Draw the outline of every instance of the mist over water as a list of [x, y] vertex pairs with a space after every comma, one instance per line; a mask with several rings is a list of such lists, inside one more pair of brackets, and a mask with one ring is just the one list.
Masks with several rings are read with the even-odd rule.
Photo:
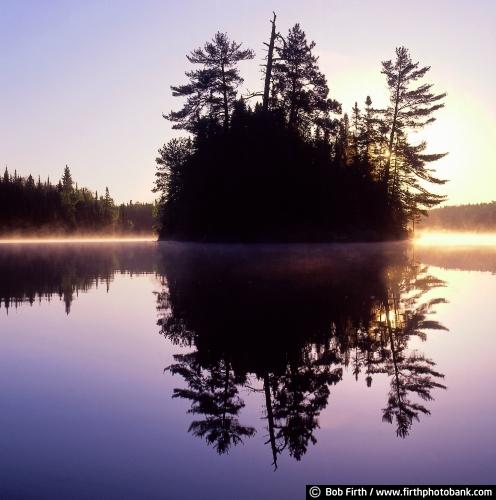
[[60, 244], [69, 243], [99, 243], [136, 242], [157, 241], [156, 235], [148, 234], [139, 235], [119, 234], [110, 233], [108, 234], [75, 234], [69, 236], [62, 234], [43, 234], [39, 235], [33, 234], [19, 236], [19, 235], [14, 233], [9, 235], [3, 235], [0, 238], [0, 245], [11, 244], [39, 244], [56, 243]]
[[488, 247], [496, 247], [496, 233], [492, 232], [483, 232], [467, 231], [463, 232], [455, 231], [421, 231], [414, 239], [416, 245], [435, 247]]
[[0, 391], [2, 398], [1, 426], [0, 495], [27, 498], [192, 498], [250, 498], [302, 498], [305, 483], [415, 483], [419, 477], [426, 483], [493, 483], [495, 475], [495, 436], [491, 430], [496, 406], [493, 394], [495, 339], [489, 326], [496, 288], [496, 247], [457, 245], [446, 246], [404, 243], [340, 245], [210, 245], [146, 242], [0, 245]]

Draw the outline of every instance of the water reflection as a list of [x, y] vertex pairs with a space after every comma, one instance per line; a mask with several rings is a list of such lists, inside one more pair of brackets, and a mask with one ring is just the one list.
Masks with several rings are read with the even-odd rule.
[[300, 461], [311, 445], [315, 445], [320, 413], [329, 405], [333, 386], [342, 381], [344, 369], [349, 369], [358, 382], [361, 374], [369, 388], [377, 375], [388, 376], [390, 386], [382, 412], [383, 420], [393, 425], [398, 436], [404, 438], [411, 432], [413, 423], [431, 412], [428, 405], [434, 389], [444, 389], [443, 375], [425, 354], [410, 347], [414, 338], [425, 340], [429, 331], [446, 329], [433, 318], [434, 308], [445, 300], [432, 294], [433, 289], [441, 290], [444, 284], [414, 259], [412, 250], [403, 245], [225, 247], [212, 245], [108, 245], [89, 246], [10, 246], [0, 251], [0, 300], [6, 308], [59, 296], [69, 314], [72, 301], [81, 292], [103, 283], [108, 289], [116, 273], [154, 273], [160, 281], [160, 289], [156, 292], [159, 332], [175, 345], [189, 348], [189, 352], [179, 352], [165, 371], [183, 378], [183, 385], [174, 390], [173, 397], [188, 400], [192, 417], [188, 432], [203, 439], [220, 454], [252, 437], [257, 431], [243, 420], [244, 401], [241, 394], [247, 390], [261, 392], [265, 406], [259, 411], [265, 422], [267, 441], [275, 469], [280, 454], [285, 452]]
[[[0, 246], [0, 341], [3, 408], [1, 425], [10, 431], [1, 435], [6, 451], [0, 474], [3, 491], [43, 491], [47, 498], [63, 476], [86, 497], [138, 497], [146, 484], [148, 497], [160, 498], [166, 488], [172, 497], [199, 493], [196, 487], [218, 492], [243, 483], [242, 497], [266, 496], [265, 484], [271, 484], [270, 497], [287, 498], [305, 482], [387, 482], [392, 475], [406, 485], [422, 476], [427, 482], [488, 482], [494, 475], [494, 444], [490, 430], [494, 406], [490, 385], [493, 368], [490, 328], [492, 305], [496, 283], [489, 273], [445, 271], [438, 267], [495, 271], [496, 248], [414, 248], [404, 245], [373, 245], [266, 247], [212, 246], [141, 243], [115, 244]], [[109, 484], [100, 491], [102, 469], [109, 471]], [[89, 475], [98, 479], [88, 486]], [[452, 304], [442, 306], [446, 296]]]
[[267, 440], [275, 469], [280, 454], [285, 451], [296, 460], [301, 460], [310, 445], [316, 444], [315, 430], [319, 427], [319, 414], [329, 403], [332, 386], [341, 382], [344, 368], [349, 368], [357, 379], [362, 372], [369, 387], [377, 374], [385, 374], [390, 379], [390, 387], [382, 413], [383, 420], [393, 424], [398, 436], [404, 438], [411, 432], [413, 423], [423, 414], [428, 414], [433, 389], [443, 389], [443, 374], [436, 370], [435, 362], [419, 351], [409, 347], [414, 337], [424, 341], [430, 330], [447, 330], [432, 317], [436, 305], [445, 301], [440, 297], [432, 297], [432, 290], [441, 288], [444, 283], [430, 274], [425, 266], [419, 265], [404, 246], [377, 246], [265, 248], [252, 249], [215, 247], [172, 247], [160, 257], [159, 266], [163, 289], [157, 296], [160, 332], [175, 344], [193, 348], [190, 353], [176, 355], [174, 364], [167, 368], [173, 375], [181, 375], [185, 385], [174, 390], [174, 397], [190, 400], [190, 413], [202, 418], [191, 422], [188, 430], [214, 447], [218, 453], [227, 453], [231, 447], [252, 436], [256, 430], [242, 423], [242, 388], [263, 392], [265, 405], [261, 413], [266, 422]]
[[0, 251], [0, 298], [6, 308], [58, 296], [63, 300], [67, 314], [76, 295], [102, 283], [108, 288], [116, 273], [156, 273], [162, 286], [157, 295], [160, 333], [173, 343], [193, 350], [175, 355], [175, 362], [165, 370], [182, 377], [185, 385], [174, 390], [173, 397], [189, 400], [192, 419], [188, 432], [206, 440], [220, 455], [255, 434], [255, 429], [242, 421], [243, 400], [241, 390], [260, 391], [266, 404], [262, 412], [274, 467], [283, 450], [298, 461], [316, 441], [315, 431], [319, 426], [319, 414], [329, 403], [331, 388], [342, 380], [344, 368], [349, 368], [357, 380], [362, 373], [369, 388], [377, 374], [385, 374], [391, 382], [382, 413], [383, 420], [394, 425], [397, 435], [405, 438], [420, 415], [430, 413], [428, 406], [433, 388], [443, 388], [443, 374], [435, 369], [435, 362], [422, 353], [408, 347], [414, 337], [425, 340], [428, 331], [446, 329], [432, 318], [434, 307], [445, 299], [431, 296], [431, 290], [443, 287], [443, 282], [428, 273], [428, 268], [416, 262], [410, 249], [401, 245], [314, 246], [273, 247], [158, 245], [43, 246], [10, 246]]
[[153, 272], [156, 252], [156, 244], [65, 244], [60, 245], [52, 244], [9, 244], [0, 246], [0, 306], [7, 310], [11, 307], [17, 307], [24, 303], [32, 305], [35, 301], [50, 300], [56, 297], [64, 301], [66, 314], [69, 314], [72, 303], [80, 292], [86, 292], [92, 288], [102, 285], [108, 289], [116, 273], [124, 273], [132, 275]]

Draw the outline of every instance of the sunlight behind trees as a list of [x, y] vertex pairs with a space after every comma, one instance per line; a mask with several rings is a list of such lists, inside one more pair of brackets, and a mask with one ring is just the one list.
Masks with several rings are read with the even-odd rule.
[[417, 139], [416, 133], [435, 121], [435, 113], [444, 107], [445, 93], [439, 93], [424, 79], [431, 68], [414, 61], [405, 46], [397, 47], [393, 59], [382, 61], [381, 70], [390, 102], [384, 107], [378, 107], [368, 94], [347, 113], [330, 92], [326, 77], [320, 69], [314, 41], [309, 40], [298, 22], [285, 33], [278, 30], [274, 13], [266, 46], [268, 50], [262, 65], [263, 89], [244, 94], [239, 91], [242, 79], [238, 63], [253, 59], [253, 52], [219, 31], [211, 40], [186, 56], [195, 69], [184, 72], [187, 83], [171, 87], [173, 96], [186, 98], [181, 108], [163, 116], [189, 135], [171, 140], [158, 151], [155, 190], [159, 195], [160, 238], [210, 241], [370, 241], [406, 238], [429, 209], [444, 201], [446, 196], [431, 190], [447, 181], [437, 176], [432, 165], [445, 156], [446, 152], [430, 152], [426, 141]]

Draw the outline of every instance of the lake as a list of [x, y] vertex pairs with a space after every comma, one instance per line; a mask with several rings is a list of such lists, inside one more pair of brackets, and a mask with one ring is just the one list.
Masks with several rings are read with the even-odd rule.
[[492, 484], [496, 479], [495, 331], [493, 314], [496, 303], [496, 247], [394, 244], [258, 246], [131, 242], [57, 244], [0, 244], [0, 499], [190, 499], [304, 499], [306, 484]]

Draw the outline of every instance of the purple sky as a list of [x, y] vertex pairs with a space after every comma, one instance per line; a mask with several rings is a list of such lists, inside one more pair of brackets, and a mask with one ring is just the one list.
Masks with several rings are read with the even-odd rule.
[[[416, 60], [432, 67], [429, 77], [439, 91], [448, 91], [447, 106], [439, 115], [438, 122], [422, 134], [437, 151], [449, 151], [450, 155], [439, 163], [439, 173], [451, 181], [443, 190], [451, 203], [495, 200], [496, 171], [492, 147], [496, 142], [496, 102], [494, 98], [496, 38], [496, 2], [489, 0], [426, 1], [404, 2], [384, 0], [269, 1], [218, 1], [114, 0], [56, 1], [0, 0], [0, 164], [23, 174], [31, 173], [57, 180], [67, 162], [79, 184], [101, 191], [108, 185], [116, 201], [154, 199], [150, 190], [154, 178], [156, 150], [174, 134], [160, 114], [180, 106], [180, 101], [171, 97], [169, 86], [184, 81], [183, 73], [188, 67], [185, 55], [220, 30], [255, 50], [258, 58], [263, 57], [262, 44], [267, 37], [272, 9], [278, 13], [278, 28], [284, 32], [295, 22], [300, 22], [309, 38], [316, 40], [322, 68], [328, 77], [333, 97], [341, 101], [346, 110], [369, 94], [377, 105], [385, 104], [384, 80], [380, 73], [380, 60], [392, 58], [396, 45], [407, 45]], [[260, 86], [259, 61], [250, 61], [241, 66], [246, 88], [253, 90]]]

